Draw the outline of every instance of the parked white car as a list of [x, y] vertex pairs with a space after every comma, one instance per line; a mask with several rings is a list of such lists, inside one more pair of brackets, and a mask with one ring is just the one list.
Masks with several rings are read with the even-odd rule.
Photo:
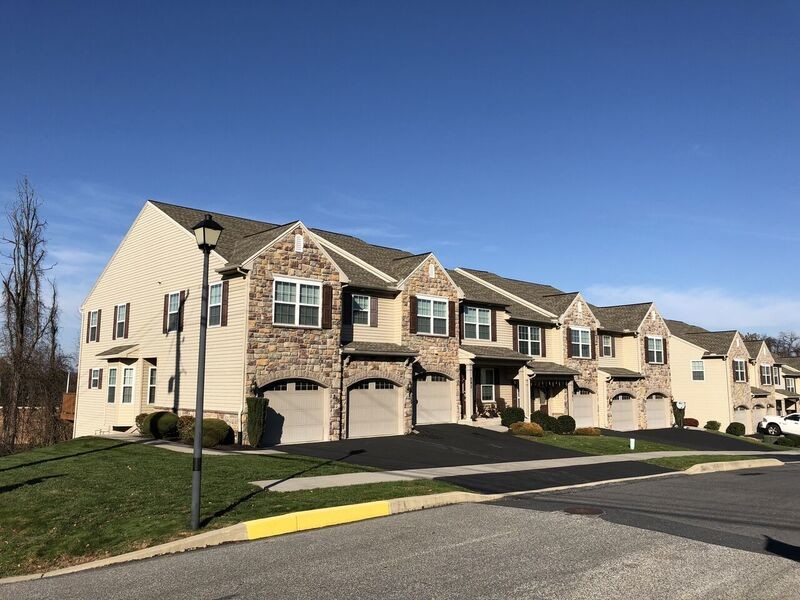
[[795, 413], [784, 417], [773, 415], [768, 415], [758, 424], [757, 429], [759, 432], [774, 436], [780, 435], [786, 433], [800, 435], [800, 414]]

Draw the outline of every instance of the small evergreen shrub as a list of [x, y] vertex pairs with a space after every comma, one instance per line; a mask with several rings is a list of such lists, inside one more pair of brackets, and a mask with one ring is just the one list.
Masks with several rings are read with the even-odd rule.
[[140, 430], [140, 433], [142, 430], [142, 425], [145, 419], [148, 415], [148, 413], [141, 413], [135, 417], [135, 423], [136, 427]]
[[726, 433], [736, 436], [743, 436], [746, 430], [744, 424], [737, 422], [731, 422], [726, 429]]
[[800, 446], [800, 435], [787, 433], [784, 433], [784, 437], [791, 440], [795, 443], [795, 446]]
[[574, 430], [574, 435], [585, 436], [600, 436], [601, 434], [600, 430], [596, 428], [592, 427], [581, 427], [583, 428], [578, 428]]
[[196, 420], [194, 416], [188, 415], [179, 416], [177, 426], [179, 439], [183, 442], [189, 443], [193, 440], [194, 434], [195, 422]]
[[249, 397], [246, 399], [247, 405], [247, 433], [249, 446], [258, 447], [263, 437], [266, 426], [268, 402], [268, 398], [256, 397]]
[[140, 429], [141, 433], [159, 439], [173, 439], [177, 438], [178, 434], [177, 426], [178, 422], [178, 417], [174, 413], [166, 411], [159, 411], [148, 414], [143, 420]]
[[541, 426], [543, 430], [555, 433], [561, 433], [561, 427], [557, 419], [540, 411], [534, 411], [531, 416], [531, 422], [535, 423]]
[[544, 434], [542, 427], [535, 423], [530, 423], [522, 421], [523, 422], [515, 422], [510, 425], [510, 431], [515, 435], [520, 435], [536, 437], [542, 437]]
[[518, 407], [506, 407], [501, 414], [501, 424], [509, 428], [512, 424], [525, 421], [524, 409]]
[[776, 445], [788, 447], [794, 447], [796, 446], [795, 441], [790, 438], [786, 437], [779, 437], [775, 442]]
[[704, 429], [711, 431], [719, 431], [721, 427], [721, 423], [717, 421], [708, 421], [704, 427]]
[[557, 418], [561, 433], [566, 434], [571, 434], [575, 431], [576, 427], [576, 423], [573, 417], [566, 415], [562, 415]]
[[697, 419], [691, 418], [684, 418], [683, 421], [683, 425], [689, 427], [699, 427], [699, 422]]
[[[223, 420], [214, 418], [203, 419], [203, 433], [202, 446], [205, 448], [212, 448], [224, 444], [232, 444], [234, 441], [234, 433], [231, 427]], [[194, 428], [191, 427], [189, 436], [185, 441], [190, 444], [194, 444]]]

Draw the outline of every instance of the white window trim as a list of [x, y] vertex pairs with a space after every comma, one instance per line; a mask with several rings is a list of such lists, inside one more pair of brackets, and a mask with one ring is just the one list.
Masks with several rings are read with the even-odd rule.
[[[591, 330], [586, 327], [569, 327], [570, 338], [569, 341], [571, 349], [574, 344], [572, 341], [572, 331], [585, 332], [588, 336], [588, 340], [585, 345], [581, 340], [580, 342], [581, 336], [579, 336], [579, 341], [578, 345], [580, 353], [577, 356], [572, 350], [571, 354], [571, 358], [576, 359], [591, 359], [592, 355], [592, 341]], [[582, 348], [584, 345], [588, 347], [588, 355], [584, 356], [582, 352]]]
[[[791, 377], [788, 378], [784, 377], [785, 387], [786, 390], [792, 392], [796, 392], [796, 383], [795, 378]], [[791, 382], [791, 386], [790, 387], [789, 382]]]
[[[152, 383], [152, 376], [154, 371], [156, 371], [156, 379], [157, 377], [157, 367], [151, 366], [148, 371], [148, 375], [147, 384], [148, 382], [147, 391], [147, 404], [155, 404], [157, 389], [157, 384]], [[154, 392], [153, 397], [153, 401], [150, 400], [150, 392], [152, 389]]]
[[[89, 312], [89, 342], [94, 342], [98, 340], [99, 336], [99, 331], [97, 326], [99, 310], [94, 310]], [[91, 323], [94, 319], [94, 324]]]
[[[542, 339], [545, 334], [542, 327], [534, 325], [517, 325], [517, 349], [519, 352], [519, 345], [521, 341], [528, 344], [528, 352], [523, 354], [534, 357], [541, 357]], [[537, 341], [532, 340], [531, 332], [535, 329], [539, 331], [539, 340]], [[524, 329], [527, 330], [528, 340], [522, 340], [520, 336], [520, 331]], [[538, 353], [532, 353], [533, 343], [537, 343], [539, 348]]]
[[773, 365], [772, 370], [772, 377], [773, 385], [777, 386], [778, 384], [779, 386], [780, 378], [780, 369], [777, 365]]
[[[690, 360], [690, 370], [692, 377], [692, 381], [705, 381], [705, 368], [704, 370], [705, 365], [702, 360]], [[694, 373], [702, 373], [703, 377], [700, 379], [694, 379]], [[695, 363], [699, 363], [701, 368], [699, 370], [695, 369]]]
[[[429, 317], [426, 314], [421, 316], [431, 318], [431, 332], [419, 332], [417, 320], [417, 335], [440, 337], [449, 337], [449, 300], [446, 298], [429, 296], [417, 295], [417, 301], [422, 300], [431, 301], [431, 313]], [[446, 310], [446, 316], [444, 317], [445, 325], [445, 333], [442, 334], [434, 332], [434, 318], [440, 319], [443, 317], [434, 317], [433, 302], [441, 302], [445, 304]], [[417, 315], [414, 317], [419, 317], [419, 307], [417, 307]]]
[[[207, 319], [208, 327], [211, 328], [221, 327], [222, 321], [222, 304], [223, 282], [217, 282], [210, 284], [208, 289], [209, 297], [208, 312]], [[211, 310], [213, 306], [218, 306], [220, 310], [219, 315], [220, 315], [219, 322], [220, 323], [214, 324], [211, 323]], [[212, 304], [211, 299], [211, 290], [216, 287], [220, 287], [219, 303]]]
[[763, 362], [760, 366], [761, 368], [761, 377], [764, 381], [763, 385], [773, 386], [773, 381], [772, 366]]
[[[369, 327], [371, 322], [371, 297], [363, 294], [353, 294], [351, 298], [351, 323], [355, 326], [365, 327]], [[356, 306], [354, 301], [356, 297], [362, 298], [366, 298], [366, 309], [358, 312], [365, 312], [367, 317], [366, 323], [356, 323], [355, 317], [356, 311]]]
[[[115, 334], [116, 339], [124, 338], [125, 330], [125, 324], [127, 320], [127, 304], [123, 304], [116, 305], [116, 313], [117, 317], [114, 324]], [[125, 312], [125, 318], [120, 321], [120, 308]], [[119, 332], [119, 327], [121, 323], [122, 327], [122, 333]]]
[[91, 372], [90, 389], [100, 389], [99, 387], [100, 369], [98, 368], [92, 368]]
[[[175, 292], [169, 292], [168, 296], [167, 307], [167, 332], [169, 333], [174, 331], [176, 332], [180, 330], [180, 316], [181, 304], [180, 299], [181, 291]], [[177, 310], [172, 312], [171, 307], [172, 303], [171, 301], [173, 296], [177, 296], [178, 300], [177, 305]], [[176, 316], [176, 326], [174, 329], [170, 327], [171, 317], [174, 313]]]
[[[282, 277], [274, 277], [272, 289], [272, 325], [278, 327], [302, 328], [307, 329], [321, 329], [322, 321], [322, 308], [323, 282], [316, 280], [302, 279], [298, 278], [281, 276]], [[296, 284], [295, 317], [294, 324], [275, 322], [275, 304], [292, 304], [288, 302], [276, 302], [276, 290], [278, 282], [284, 282]], [[319, 296], [320, 302], [318, 305], [314, 304], [300, 303], [300, 285], [311, 285], [319, 288]], [[310, 306], [318, 308], [318, 325], [303, 325], [299, 323], [301, 306]]]
[[[117, 379], [118, 371], [117, 367], [110, 367], [108, 370], [108, 379], [107, 386], [108, 390], [107, 395], [107, 404], [114, 404], [116, 400]], [[114, 382], [112, 385], [112, 371], [114, 374], [113, 380]], [[109, 397], [111, 398], [109, 401]]]
[[[479, 375], [480, 379], [479, 387], [480, 385], [480, 393], [479, 398], [481, 402], [494, 403], [496, 404], [497, 400], [495, 393], [497, 382], [493, 380], [495, 376], [494, 369], [490, 368], [482, 368]], [[483, 400], [483, 389], [486, 387], [491, 388], [492, 400]], [[484, 377], [484, 373], [492, 373], [493, 383], [483, 383]]]
[[[612, 336], [607, 334], [601, 335], [601, 356], [608, 358], [612, 357], [613, 353], [613, 347]], [[606, 349], [608, 349], [608, 354], [606, 354]], [[606, 345], [606, 340], [608, 341], [608, 345]]]
[[[133, 404], [135, 385], [135, 367], [122, 367], [122, 382], [121, 389], [122, 387], [121, 403], [126, 404]], [[125, 393], [125, 388], [130, 387], [131, 391], [131, 399], [128, 403], [124, 401]], [[131, 383], [128, 385], [125, 384], [125, 372], [129, 370], [131, 371]]]
[[[747, 381], [747, 364], [745, 360], [739, 359], [734, 359], [734, 382], [743, 383]], [[742, 378], [738, 377], [739, 370], [738, 366], [742, 366], [741, 372], [742, 374]]]
[[[664, 358], [664, 340], [663, 336], [647, 336], [648, 346], [647, 350], [648, 358], [651, 351], [649, 348], [649, 344], [650, 340], [656, 341], [657, 340], [661, 341], [661, 350], [652, 349], [654, 360], [649, 360], [649, 364], [665, 364]], [[660, 351], [661, 357], [660, 361], [655, 359]]]
[[[477, 341], [492, 341], [491, 308], [473, 306], [466, 306], [464, 310], [464, 339], [476, 340]], [[475, 325], [475, 337], [468, 337], [466, 324]], [[480, 311], [486, 311], [488, 314], [488, 324], [484, 324], [480, 323]], [[489, 331], [488, 339], [480, 337], [480, 326], [488, 327]], [[475, 323], [467, 321], [467, 310], [475, 310]]]

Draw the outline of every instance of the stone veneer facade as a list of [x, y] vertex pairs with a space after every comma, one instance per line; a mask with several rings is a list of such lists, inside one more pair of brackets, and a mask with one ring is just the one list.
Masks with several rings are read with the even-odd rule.
[[[641, 373], [646, 376], [640, 383], [640, 395], [636, 396], [638, 400], [638, 427], [647, 428], [647, 416], [646, 401], [647, 397], [653, 394], [663, 394], [671, 403], [672, 399], [669, 345], [669, 331], [665, 322], [654, 306], [651, 306], [639, 328], [639, 347], [641, 366]], [[665, 364], [648, 364], [646, 360], [646, 353], [645, 340], [647, 336], [659, 336], [663, 338], [665, 351]]]
[[731, 412], [738, 406], [744, 405], [752, 409], [754, 403], [750, 389], [750, 385], [755, 385], [752, 381], [738, 382], [734, 382], [733, 371], [733, 361], [737, 359], [745, 360], [746, 364], [749, 358], [749, 354], [743, 341], [737, 332], [729, 350], [726, 362], [727, 375], [730, 387]]
[[[582, 296], [578, 295], [561, 317], [562, 327], [561, 327], [563, 343], [563, 365], [579, 372], [575, 377], [574, 386], [591, 390], [595, 397], [595, 403], [598, 399], [598, 343], [597, 328], [599, 323]], [[572, 327], [585, 327], [590, 329], [592, 337], [592, 358], [568, 358], [568, 348], [571, 343], [569, 329]], [[571, 391], [567, 396], [567, 400], [565, 408], [568, 415], [572, 412], [569, 403], [573, 395]]]

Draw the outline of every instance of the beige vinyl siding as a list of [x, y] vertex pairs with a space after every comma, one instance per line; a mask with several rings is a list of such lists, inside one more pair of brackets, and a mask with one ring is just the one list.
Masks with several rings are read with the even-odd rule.
[[[496, 310], [496, 341], [470, 338], [462, 338], [460, 343], [470, 345], [495, 346], [501, 346], [506, 348], [513, 349], [513, 327], [507, 320], [509, 316], [507, 312], [502, 310]], [[467, 302], [464, 306], [473, 306]], [[461, 316], [463, 319], [463, 312]]]
[[730, 422], [731, 410], [728, 393], [728, 372], [731, 367], [731, 362], [720, 359], [709, 359], [703, 360], [705, 375], [704, 381], [696, 381], [692, 379], [691, 361], [703, 359], [704, 350], [672, 335], [669, 340], [672, 391], [675, 401], [686, 402], [686, 417], [696, 418], [702, 427], [709, 420], [721, 421], [723, 430]]
[[[176, 400], [174, 391], [176, 376], [179, 382], [178, 409], [193, 409], [195, 404], [202, 256], [191, 234], [151, 204], [147, 202], [82, 306], [79, 363], [81, 372], [86, 373], [78, 382], [75, 435], [85, 435], [107, 430], [116, 425], [133, 425], [133, 416], [154, 407], [172, 408]], [[229, 282], [228, 326], [208, 330], [205, 407], [208, 412], [238, 413], [243, 395], [243, 359], [246, 326], [245, 307], [247, 289], [245, 279], [237, 278]], [[117, 400], [113, 406], [106, 403], [109, 363], [95, 355], [114, 346], [138, 344], [134, 362], [135, 376], [132, 405], [120, 413], [121, 405], [123, 364], [118, 365]], [[162, 316], [165, 293], [187, 290], [183, 333], [171, 332], [167, 335], [162, 334]], [[127, 302], [131, 307], [128, 339], [111, 340], [114, 305]], [[148, 369], [144, 359], [158, 359], [156, 405], [146, 405], [146, 392]], [[88, 311], [102, 309], [100, 341], [86, 344], [86, 323]], [[86, 381], [89, 367], [104, 368], [103, 390], [89, 390]], [[212, 252], [210, 259], [209, 282], [213, 283], [221, 279], [215, 270], [226, 262]]]
[[[342, 330], [343, 340], [348, 341], [395, 343], [400, 343], [401, 313], [402, 315], [400, 296], [394, 298], [378, 297], [378, 327], [372, 327], [368, 325], [343, 325]], [[369, 295], [366, 291], [363, 295]]]
[[546, 356], [541, 360], [544, 360], [564, 365], [566, 358], [564, 344], [564, 327], [560, 328], [550, 327], [542, 327], [546, 337]]
[[603, 334], [597, 332], [598, 354], [598, 365], [601, 369], [604, 366], [610, 367], [629, 368], [626, 364], [625, 360], [626, 354], [626, 346], [625, 342], [629, 339], [629, 336], [625, 337], [613, 336], [613, 340], [615, 353], [614, 357], [602, 356], [602, 342]]

